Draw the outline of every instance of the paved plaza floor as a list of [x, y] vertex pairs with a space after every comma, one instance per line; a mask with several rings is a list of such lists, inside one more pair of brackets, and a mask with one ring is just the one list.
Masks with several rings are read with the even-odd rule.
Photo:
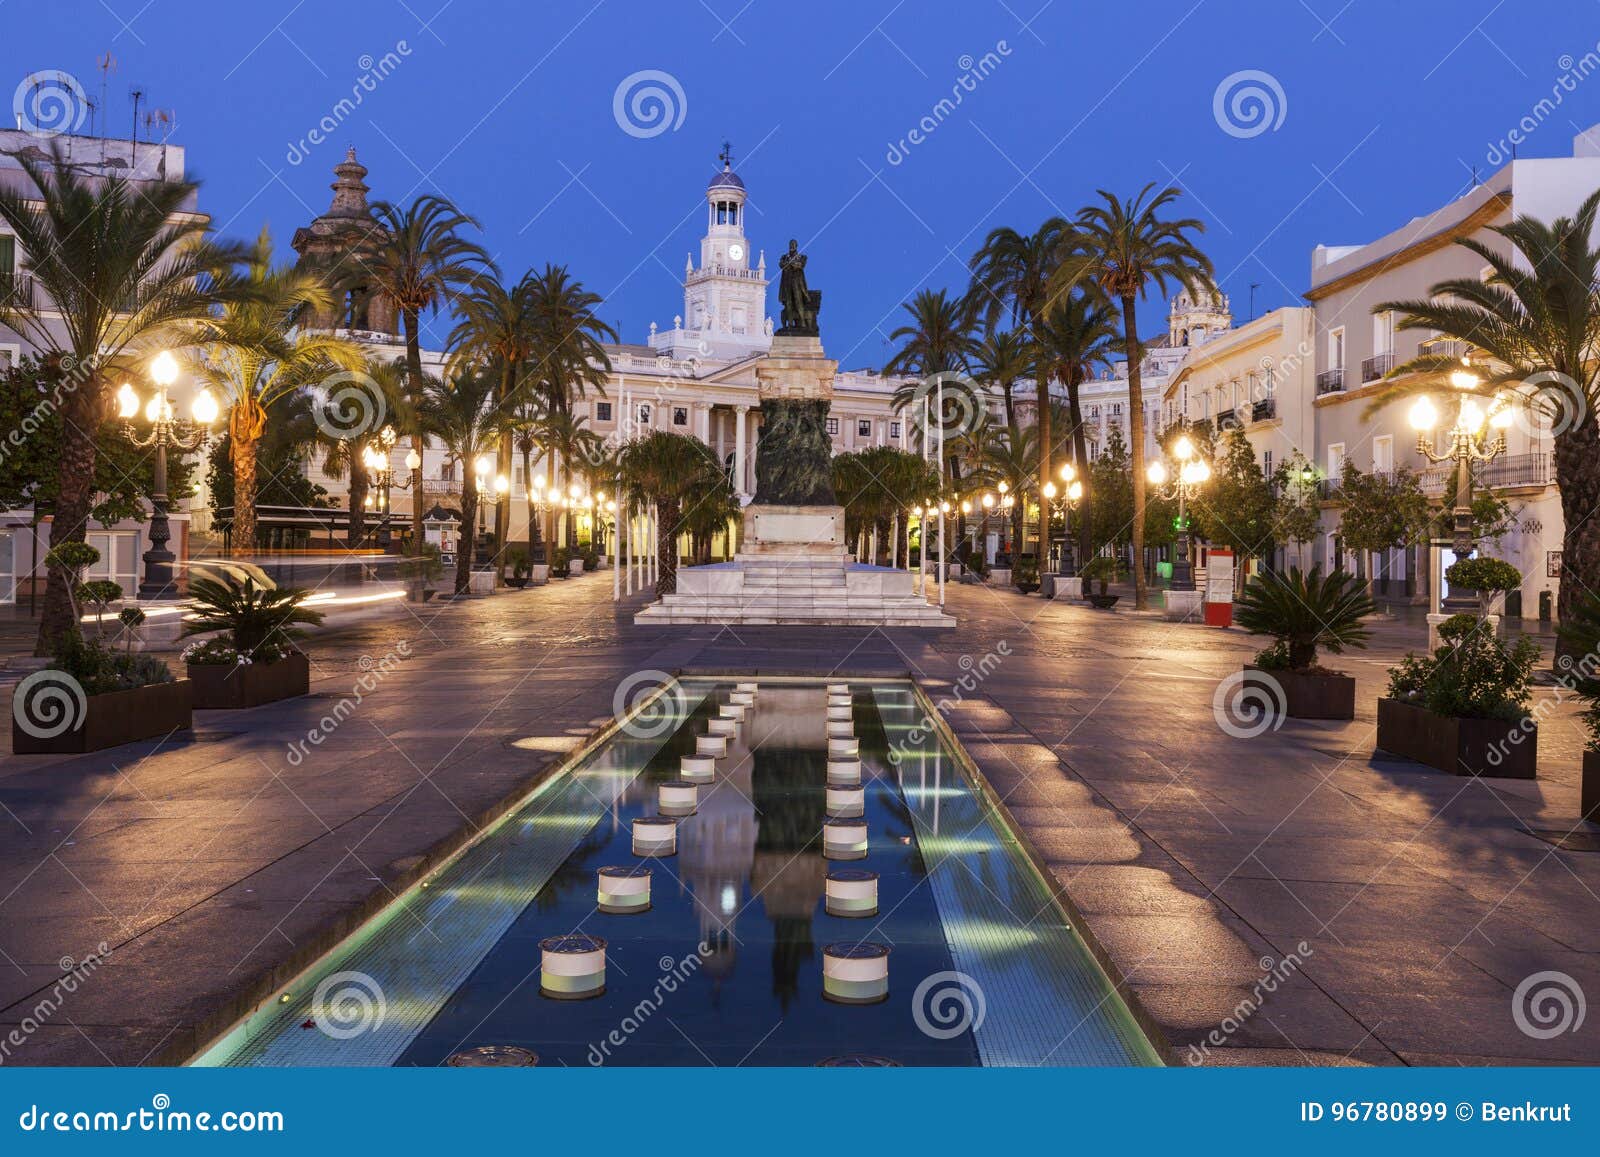
[[[1545, 1036], [1513, 999], [1528, 978], [1555, 971], [1600, 1000], [1600, 853], [1563, 850], [1534, 833], [1575, 828], [1581, 734], [1571, 705], [1559, 706], [1541, 727], [1538, 781], [1458, 779], [1374, 754], [1375, 706], [1389, 663], [1425, 641], [1418, 625], [1380, 621], [1375, 648], [1337, 661], [1358, 678], [1357, 719], [1347, 724], [1292, 722], [1249, 738], [1224, 731], [1212, 706], [1216, 686], [1257, 648], [1245, 634], [968, 587], [948, 588], [956, 631], [633, 627], [639, 600], [614, 606], [607, 574], [482, 599], [414, 609], [313, 640], [314, 695], [245, 712], [198, 714], [193, 736], [79, 757], [0, 757], [0, 1040], [17, 1028], [4, 1063], [178, 1063], [462, 844], [611, 719], [614, 687], [635, 671], [913, 675], [936, 701], [1040, 864], [1059, 883], [1084, 935], [1174, 1064], [1600, 1063], [1600, 1013], [1570, 1032]], [[39, 1008], [66, 966], [103, 953], [90, 979], [42, 1016]]]

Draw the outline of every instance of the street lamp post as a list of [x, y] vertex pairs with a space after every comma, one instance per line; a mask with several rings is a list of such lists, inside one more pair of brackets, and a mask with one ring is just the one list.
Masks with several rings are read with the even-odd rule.
[[391, 512], [391, 489], [412, 489], [412, 474], [421, 464], [420, 457], [414, 447], [406, 455], [407, 482], [396, 483], [390, 455], [398, 437], [392, 426], [385, 426], [363, 451], [362, 460], [373, 483], [378, 491], [375, 513], [379, 516], [378, 543], [380, 549], [387, 550], [392, 545]]
[[[1072, 577], [1076, 575], [1075, 552], [1071, 530], [1071, 513], [1078, 508], [1083, 492], [1082, 482], [1076, 479], [1076, 469], [1071, 462], [1064, 462], [1058, 472], [1065, 487], [1062, 505], [1064, 523], [1062, 544], [1058, 560], [1058, 577]], [[1048, 489], [1055, 493], [1054, 484], [1050, 482]]]
[[157, 388], [144, 408], [144, 417], [150, 425], [149, 435], [140, 438], [131, 420], [140, 410], [138, 397], [130, 384], [124, 383], [118, 392], [119, 414], [126, 422], [126, 436], [138, 448], [154, 447], [150, 548], [142, 555], [145, 571], [137, 593], [144, 600], [171, 598], [177, 594], [172, 565], [176, 557], [167, 547], [170, 535], [166, 453], [169, 446], [186, 453], [197, 449], [205, 442], [209, 426], [218, 416], [218, 404], [206, 388], [197, 393], [192, 405], [193, 422], [175, 417], [167, 390], [178, 378], [179, 366], [172, 354], [164, 350], [153, 359], [148, 370]]
[[1171, 591], [1195, 591], [1193, 567], [1190, 557], [1191, 543], [1186, 509], [1188, 501], [1197, 494], [1200, 486], [1210, 478], [1210, 465], [1198, 458], [1195, 448], [1187, 435], [1180, 435], [1171, 451], [1180, 463], [1177, 475], [1168, 487], [1169, 473], [1165, 463], [1159, 460], [1151, 463], [1147, 470], [1147, 479], [1168, 500], [1175, 497], [1179, 504], [1178, 528], [1179, 534], [1173, 567]]
[[[1496, 398], [1487, 416], [1475, 397], [1462, 397], [1454, 424], [1446, 433], [1448, 448], [1441, 453], [1434, 450], [1434, 433], [1439, 424], [1439, 414], [1429, 397], [1421, 397], [1412, 408], [1408, 417], [1417, 434], [1417, 453], [1432, 463], [1453, 462], [1455, 471], [1455, 493], [1452, 511], [1452, 550], [1457, 560], [1469, 558], [1476, 548], [1471, 501], [1471, 463], [1486, 462], [1506, 452], [1507, 445], [1504, 431], [1515, 418], [1510, 401]], [[1476, 612], [1478, 605], [1477, 593], [1455, 585], [1439, 607], [1446, 614]], [[1450, 374], [1452, 383], [1459, 389], [1471, 389], [1479, 383], [1475, 374], [1465, 367]], [[1489, 436], [1486, 427], [1497, 432]]]

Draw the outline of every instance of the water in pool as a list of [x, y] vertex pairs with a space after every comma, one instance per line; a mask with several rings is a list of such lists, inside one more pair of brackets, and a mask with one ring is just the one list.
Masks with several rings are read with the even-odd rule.
[[[820, 682], [761, 680], [723, 755], [688, 764], [717, 720], [737, 715], [735, 681], [689, 680], [674, 687], [595, 751], [550, 781], [488, 835], [350, 939], [281, 1002], [268, 1006], [202, 1056], [198, 1064], [437, 1065], [484, 1046], [515, 1046], [547, 1065], [813, 1065], [827, 1060], [873, 1058], [906, 1065], [1151, 1064], [1156, 1055], [1040, 880], [932, 728], [916, 690], [904, 682], [852, 682], [841, 699]], [[695, 810], [657, 828], [670, 844], [655, 855], [633, 823], [687, 804]], [[829, 732], [859, 745], [860, 792], [849, 781], [852, 756], [838, 753], [829, 792]]]

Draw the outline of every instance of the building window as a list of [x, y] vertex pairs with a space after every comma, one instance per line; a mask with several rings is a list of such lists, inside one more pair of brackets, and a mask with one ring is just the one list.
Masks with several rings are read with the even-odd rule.
[[1345, 362], [1345, 331], [1343, 327], [1339, 327], [1330, 331], [1328, 337], [1328, 369], [1343, 369]]
[[672, 413], [672, 424], [675, 426], [688, 426], [688, 409], [685, 407], [674, 407]]
[[439, 476], [440, 481], [447, 482], [455, 482], [455, 464], [454, 460], [447, 459], [440, 465]]
[[1330, 444], [1327, 449], [1327, 476], [1331, 479], [1338, 479], [1342, 474], [1345, 455], [1345, 443], [1339, 442]]
[[1393, 470], [1393, 435], [1379, 435], [1373, 439], [1373, 472], [1379, 474], [1387, 474]]
[[638, 405], [637, 418], [638, 425], [647, 427], [651, 425], [652, 421], [652, 408], [649, 403]]
[[1270, 483], [1273, 471], [1273, 452], [1269, 449], [1263, 451], [1263, 474]]
[[857, 436], [861, 438], [870, 438], [872, 435], [872, 421], [864, 418], [857, 421]]
[[837, 435], [839, 432], [839, 419], [832, 417], [826, 418], [826, 430], [829, 435]]
[[597, 402], [595, 405], [595, 416], [597, 421], [612, 421], [612, 404], [609, 402]]
[[898, 421], [891, 421], [889, 427], [889, 433], [891, 438], [898, 439], [901, 435], [901, 423]]

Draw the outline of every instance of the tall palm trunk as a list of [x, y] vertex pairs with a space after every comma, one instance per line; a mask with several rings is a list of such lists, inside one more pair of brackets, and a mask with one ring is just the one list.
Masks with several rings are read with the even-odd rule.
[[1135, 296], [1123, 293], [1121, 299], [1128, 370], [1133, 509], [1132, 543], [1135, 590], [1135, 610], [1147, 609], [1148, 593], [1144, 562], [1145, 513], [1146, 498], [1144, 413], [1143, 409], [1141, 368], [1139, 363]]
[[[420, 399], [423, 392], [423, 373], [421, 359], [419, 328], [419, 311], [413, 307], [401, 310], [405, 337], [408, 377], [413, 401]], [[412, 537], [412, 551], [420, 554], [425, 538], [423, 523], [424, 510], [423, 491], [423, 462], [425, 446], [425, 437], [420, 428], [413, 436], [413, 447], [418, 457], [418, 466], [411, 471]], [[472, 467], [466, 463], [463, 472], [470, 476]]]
[[1048, 551], [1049, 523], [1048, 503], [1045, 497], [1045, 488], [1050, 479], [1052, 441], [1051, 416], [1049, 401], [1049, 373], [1040, 372], [1035, 374], [1037, 404], [1039, 412], [1038, 425], [1039, 453], [1038, 481], [1039, 521], [1039, 536], [1038, 559], [1040, 571], [1045, 571], [1045, 559]]
[[1079, 546], [1078, 550], [1079, 566], [1090, 557], [1091, 541], [1092, 497], [1088, 465], [1087, 448], [1080, 403], [1081, 373], [1076, 370], [1070, 372], [1066, 382], [1071, 435], [1072, 457], [1083, 492], [1078, 511], [1080, 522], [1078, 530]]
[[369, 474], [359, 454], [352, 453], [350, 462], [349, 505], [347, 528], [347, 548], [358, 549], [363, 545], [365, 535], [365, 501], [370, 488]]
[[676, 574], [678, 562], [677, 533], [680, 509], [678, 500], [673, 497], [663, 496], [657, 498], [658, 572], [656, 591], [658, 596], [676, 592]]
[[[93, 482], [97, 450], [93, 434], [101, 423], [103, 381], [97, 373], [81, 389], [68, 392], [62, 408], [63, 419], [58, 466], [57, 497], [52, 516], [49, 545], [53, 549], [70, 542], [83, 542], [93, 497]], [[48, 572], [35, 655], [54, 656], [64, 638], [78, 627], [66, 576], [60, 568], [50, 567]]]
[[524, 444], [520, 450], [523, 467], [529, 541], [529, 562], [534, 565], [544, 564], [543, 547], [538, 511], [534, 496], [533, 477], [531, 471], [531, 445]]
[[[510, 506], [508, 488], [506, 501], [497, 501], [495, 507], [495, 531], [498, 548], [498, 561], [501, 581], [505, 578], [507, 546], [509, 538]], [[512, 475], [513, 433], [508, 427], [500, 433], [497, 449], [497, 474], [509, 479]], [[499, 413], [504, 416], [515, 381], [516, 365], [508, 360], [505, 365], [498, 395]]]
[[465, 593], [470, 587], [470, 576], [476, 548], [476, 521], [478, 505], [478, 493], [473, 470], [465, 469], [462, 490], [462, 523], [457, 555], [454, 593], [458, 595]]
[[1014, 436], [1017, 429], [1015, 414], [1015, 405], [1013, 393], [1014, 383], [1008, 380], [1002, 380], [1000, 384], [1002, 389], [1004, 410], [1008, 432]]
[[[1564, 521], [1563, 547], [1558, 598], [1558, 619], [1568, 623], [1577, 621], [1577, 608], [1587, 599], [1600, 570], [1600, 456], [1600, 427], [1591, 413], [1585, 416], [1555, 438], [1555, 461]], [[1582, 653], [1571, 640], [1561, 637], [1556, 644], [1556, 655], [1580, 660]]]
[[255, 548], [257, 529], [256, 497], [258, 454], [258, 440], [246, 432], [234, 436], [230, 430], [230, 447], [233, 463], [234, 497], [230, 555], [251, 554]]

